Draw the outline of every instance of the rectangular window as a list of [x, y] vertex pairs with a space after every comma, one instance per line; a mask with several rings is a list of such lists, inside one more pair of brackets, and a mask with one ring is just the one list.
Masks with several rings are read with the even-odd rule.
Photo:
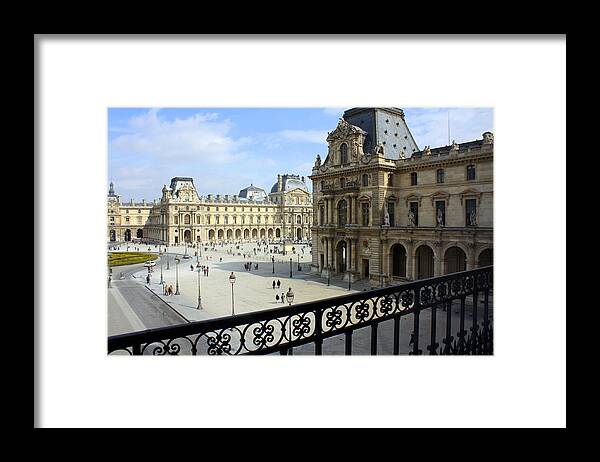
[[361, 204], [362, 210], [362, 225], [365, 226], [369, 226], [369, 204], [367, 203], [363, 203]]
[[467, 179], [468, 181], [473, 180], [475, 180], [475, 166], [473, 165], [468, 165], [467, 168]]
[[418, 202], [410, 202], [410, 207], [409, 209], [411, 213], [412, 211], [413, 222], [414, 226], [418, 226]]
[[477, 210], [476, 209], [476, 199], [466, 199], [465, 203], [466, 221], [466, 226], [477, 226], [476, 214]]
[[436, 224], [439, 226], [445, 226], [445, 201], [436, 201]]
[[442, 169], [438, 169], [436, 173], [436, 180], [438, 184], [440, 183], [444, 183], [444, 170]]
[[393, 201], [389, 201], [388, 203], [388, 207], [389, 221], [391, 227], [394, 227], [395, 225], [395, 204]]
[[324, 214], [325, 210], [324, 206], [321, 206], [319, 209], [319, 221], [320, 225], [324, 225]]
[[411, 185], [417, 185], [417, 174], [416, 172], [412, 172], [410, 175], [411, 179]]

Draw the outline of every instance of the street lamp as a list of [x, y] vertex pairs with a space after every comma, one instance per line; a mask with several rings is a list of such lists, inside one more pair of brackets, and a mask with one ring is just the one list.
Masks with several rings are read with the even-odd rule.
[[232, 271], [229, 277], [229, 282], [231, 283], [232, 295], [232, 316], [234, 316], [234, 289], [233, 291], [234, 284], [236, 281], [236, 277]]
[[272, 266], [273, 264], [272, 272], [274, 275], [275, 271], [275, 267], [274, 262], [275, 264], [275, 259], [273, 255], [272, 258]]
[[330, 283], [330, 266], [327, 266], [327, 284], [329, 287]]
[[165, 269], [169, 270], [170, 269], [169, 265], [168, 250], [168, 244], [167, 242], [166, 249], [166, 254], [167, 264], [167, 268]]
[[180, 260], [178, 257], [175, 257], [176, 267], [176, 290], [175, 295], [180, 295], [178, 281], [178, 267]]
[[198, 263], [197, 262], [196, 269], [197, 267], [198, 279], [198, 304], [197, 309], [200, 310], [202, 309], [201, 302], [201, 276], [200, 278], [201, 265]]
[[300, 254], [297, 254], [298, 260], [298, 271], [301, 271], [300, 260]]
[[[289, 305], [290, 307], [294, 299], [294, 294], [292, 291], [291, 286], [286, 294], [286, 299]], [[289, 320], [290, 333], [289, 340], [291, 345], [292, 339], [292, 316], [291, 314]], [[290, 346], [289, 351], [289, 355], [293, 355], [293, 348], [294, 347]]]
[[290, 278], [293, 278], [292, 269], [293, 260], [294, 259], [290, 258]]

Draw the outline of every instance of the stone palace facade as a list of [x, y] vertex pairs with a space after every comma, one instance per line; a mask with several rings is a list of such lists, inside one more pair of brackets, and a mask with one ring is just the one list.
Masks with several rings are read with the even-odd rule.
[[313, 183], [312, 271], [324, 277], [337, 275], [354, 280], [368, 278], [379, 285], [436, 276], [492, 264], [493, 240], [493, 133], [484, 132], [481, 139], [443, 147], [419, 149], [410, 132], [401, 109], [393, 108], [355, 108], [345, 112], [335, 130], [327, 135], [328, 153], [324, 161], [318, 155], [310, 177]]
[[109, 242], [132, 241], [173, 245], [181, 243], [231, 241], [276, 240], [284, 238], [299, 241], [311, 240], [312, 214], [312, 198], [302, 176], [286, 174], [279, 176], [268, 195], [263, 189], [251, 185], [241, 190], [238, 195], [215, 195], [199, 196], [192, 177], [176, 177], [171, 179], [170, 186], [163, 186], [161, 200], [134, 202], [122, 202], [120, 196], [115, 193], [112, 181], [107, 200], [108, 229], [107, 238]]

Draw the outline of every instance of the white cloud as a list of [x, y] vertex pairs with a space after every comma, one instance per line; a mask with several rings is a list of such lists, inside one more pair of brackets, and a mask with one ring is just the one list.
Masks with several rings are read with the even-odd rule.
[[116, 137], [111, 141], [111, 152], [116, 155], [140, 156], [157, 160], [168, 159], [174, 162], [182, 160], [197, 160], [204, 163], [230, 163], [238, 160], [244, 156], [240, 149], [250, 141], [246, 138], [236, 140], [229, 136], [232, 125], [229, 120], [220, 121], [218, 114], [213, 113], [197, 114], [185, 119], [176, 119], [172, 121], [160, 120], [158, 109], [152, 109], [145, 113], [129, 119], [125, 127], [112, 127], [114, 132], [121, 132], [125, 133]]

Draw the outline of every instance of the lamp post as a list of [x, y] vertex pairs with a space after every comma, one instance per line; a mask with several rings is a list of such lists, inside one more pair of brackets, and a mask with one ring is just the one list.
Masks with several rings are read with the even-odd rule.
[[290, 258], [290, 278], [293, 278], [292, 269], [293, 260], [294, 259]]
[[[289, 305], [290, 307], [294, 299], [294, 294], [292, 291], [291, 286], [286, 294], [286, 299]], [[289, 320], [290, 333], [289, 340], [291, 345], [292, 339], [292, 316], [291, 314]], [[293, 355], [293, 349], [290, 345], [289, 351], [289, 355]]]
[[348, 276], [348, 290], [351, 290], [351, 272], [349, 271], [347, 272]]
[[297, 254], [298, 260], [298, 271], [301, 271], [300, 260], [300, 254]]
[[198, 261], [196, 267], [198, 275], [198, 304], [197, 309], [200, 310], [202, 309], [201, 300], [201, 278], [200, 276], [201, 266]]
[[178, 281], [178, 267], [180, 260], [178, 257], [175, 257], [176, 267], [176, 290], [175, 295], [180, 295]]
[[166, 248], [166, 252], [167, 268], [165, 269], [169, 270], [170, 269], [169, 265], [168, 250], [168, 244], [167, 242]]
[[330, 283], [330, 266], [327, 266], [327, 284], [329, 287]]
[[273, 264], [272, 270], [272, 274], [276, 273], [275, 272], [275, 267], [274, 262], [275, 264], [275, 259], [273, 255], [272, 257], [272, 266]]
[[234, 285], [236, 281], [236, 277], [232, 271], [229, 277], [229, 282], [231, 283], [232, 295], [232, 316], [234, 316]]

